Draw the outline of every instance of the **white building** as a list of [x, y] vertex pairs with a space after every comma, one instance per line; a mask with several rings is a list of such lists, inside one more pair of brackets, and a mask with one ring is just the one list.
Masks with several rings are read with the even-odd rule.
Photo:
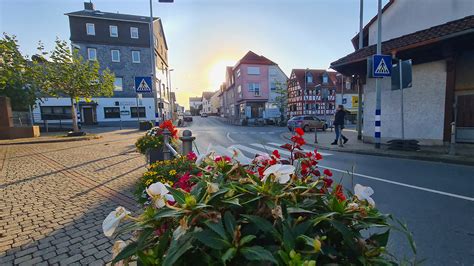
[[212, 113], [211, 100], [211, 99], [214, 94], [214, 92], [204, 92], [203, 91], [201, 100], [202, 104], [202, 108], [201, 113], [210, 114]]
[[[406, 139], [415, 139], [426, 145], [441, 145], [450, 141], [451, 122], [456, 123], [456, 142], [474, 142], [474, 76], [471, 71], [474, 67], [474, 5], [472, 1], [458, 0], [444, 1], [440, 0], [428, 1], [392, 0], [383, 8], [382, 21], [382, 52], [404, 60], [413, 59], [413, 75], [412, 87], [403, 90], [404, 102], [404, 134]], [[364, 44], [363, 49], [357, 49], [358, 35], [352, 39], [356, 51], [332, 63], [331, 67], [348, 76], [355, 75], [360, 77], [359, 82], [363, 85], [364, 97], [364, 117], [363, 133], [364, 141], [373, 141], [376, 134], [375, 117], [375, 79], [367, 77], [366, 58], [374, 54], [376, 50], [377, 30], [377, 15], [365, 27], [363, 32]], [[402, 138], [401, 111], [401, 91], [391, 89], [391, 78], [382, 78], [381, 83], [381, 120], [380, 131], [382, 142]]]

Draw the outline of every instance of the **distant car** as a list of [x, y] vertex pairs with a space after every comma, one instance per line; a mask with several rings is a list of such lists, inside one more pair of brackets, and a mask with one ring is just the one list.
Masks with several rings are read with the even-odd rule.
[[184, 116], [184, 119], [182, 119], [186, 122], [193, 122], [193, 120], [192, 116]]
[[203, 113], [202, 112], [201, 117], [208, 117], [207, 113]]
[[287, 122], [287, 126], [290, 131], [292, 131], [296, 128], [301, 128], [306, 132], [307, 132], [314, 129], [320, 129], [324, 131], [328, 128], [328, 126], [325, 120], [317, 117], [311, 116], [296, 116], [292, 118]]

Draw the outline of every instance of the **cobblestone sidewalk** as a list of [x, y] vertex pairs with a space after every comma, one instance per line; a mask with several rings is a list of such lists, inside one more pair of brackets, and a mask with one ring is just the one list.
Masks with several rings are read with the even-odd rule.
[[101, 225], [107, 214], [119, 205], [131, 210], [136, 210], [135, 202], [132, 193], [134, 183], [145, 170], [145, 157], [135, 152], [133, 144], [139, 135], [138, 131], [123, 130], [101, 134], [103, 138], [93, 140], [57, 143], [0, 145], [0, 265], [55, 265], [88, 264], [102, 265], [110, 260], [113, 241], [103, 235]]

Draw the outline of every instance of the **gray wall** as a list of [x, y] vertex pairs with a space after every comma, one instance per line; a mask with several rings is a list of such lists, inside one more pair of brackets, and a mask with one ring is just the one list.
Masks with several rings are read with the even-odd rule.
[[[109, 68], [116, 76], [123, 77], [123, 91], [114, 91], [114, 97], [137, 97], [134, 88], [134, 76], [151, 76], [151, 56], [149, 48], [137, 47], [131, 47], [107, 45], [103, 45], [80, 43], [74, 43], [80, 46], [79, 53], [87, 60], [87, 48], [97, 48], [97, 59], [102, 69]], [[111, 50], [120, 50], [120, 62], [112, 62], [111, 55]], [[132, 50], [140, 51], [140, 63], [132, 63]], [[152, 93], [144, 93], [142, 97], [152, 97]]]

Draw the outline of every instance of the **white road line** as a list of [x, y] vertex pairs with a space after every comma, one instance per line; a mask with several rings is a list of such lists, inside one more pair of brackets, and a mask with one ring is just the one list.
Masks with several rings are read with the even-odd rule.
[[243, 145], [237, 144], [235, 145], [230, 146], [233, 147], [234, 147], [240, 150], [243, 150], [248, 152], [252, 154], [252, 155], [261, 154], [259, 155], [266, 153], [259, 150], [254, 149]]
[[[474, 201], [474, 198], [460, 195], [442, 191], [431, 189], [403, 183], [384, 179], [376, 177], [365, 175], [364, 174], [352, 173], [356, 176], [357, 176], [378, 181], [392, 184], [419, 190], [433, 193], [447, 196], [461, 199], [470, 201]], [[346, 173], [347, 173], [347, 171], [335, 168], [319, 165], [322, 168], [324, 168], [339, 172]]]
[[231, 142], [235, 143], [235, 142], [230, 136], [230, 132], [227, 132], [226, 136], [228, 140], [229, 139]]
[[[276, 148], [265, 146], [264, 144], [258, 143], [253, 143], [249, 145], [251, 145], [257, 147], [261, 149], [267, 150], [269, 154]], [[291, 153], [289, 151], [281, 149], [276, 149], [277, 150], [278, 150], [280, 154], [283, 154], [289, 156]]]
[[[334, 154], [322, 152], [319, 151], [320, 154], [324, 156], [330, 156]], [[283, 144], [281, 144], [270, 142], [271, 143], [267, 143], [267, 144], [279, 147]], [[313, 152], [314, 150], [313, 151], [309, 150], [302, 150], [305, 152]]]

